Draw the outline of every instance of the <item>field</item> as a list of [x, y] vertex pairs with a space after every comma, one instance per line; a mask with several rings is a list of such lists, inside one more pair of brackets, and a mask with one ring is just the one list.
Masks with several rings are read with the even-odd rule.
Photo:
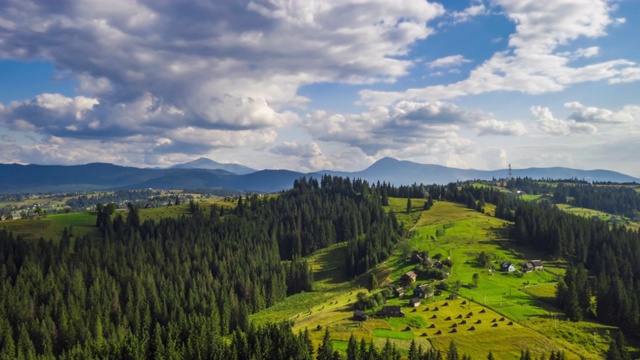
[[[559, 349], [564, 350], [568, 358], [598, 359], [607, 350], [609, 327], [587, 322], [573, 323], [564, 320], [562, 315], [553, 306], [556, 279], [564, 273], [564, 263], [545, 260], [545, 270], [519, 275], [496, 272], [491, 276], [488, 270], [477, 264], [476, 257], [482, 251], [491, 254], [494, 267], [499, 268], [501, 261], [511, 261], [519, 268], [520, 263], [528, 259], [540, 258], [539, 254], [525, 250], [506, 238], [506, 222], [451, 203], [437, 201], [431, 210], [422, 212], [422, 205], [415, 204], [410, 214], [406, 214], [406, 199], [390, 199], [390, 207], [405, 220], [405, 226], [412, 230], [409, 242], [411, 249], [428, 251], [431, 256], [440, 253], [445, 258], [450, 257], [454, 264], [449, 284], [460, 283], [458, 300], [446, 300], [447, 293], [426, 300], [414, 310], [408, 306], [408, 298], [391, 298], [386, 305], [400, 305], [405, 314], [405, 318], [378, 318], [374, 316], [376, 309], [369, 309], [370, 318], [365, 321], [353, 321], [353, 305], [359, 292], [367, 292], [360, 284], [360, 279], [346, 281], [340, 276], [344, 255], [344, 243], [319, 251], [309, 258], [317, 278], [313, 292], [296, 295], [250, 318], [257, 323], [287, 319], [294, 321], [294, 330], [309, 329], [314, 346], [318, 346], [326, 328], [330, 329], [335, 349], [345, 351], [349, 337], [353, 333], [357, 338], [383, 346], [387, 339], [403, 350], [407, 350], [412, 340], [426, 348], [433, 346], [444, 351], [453, 339], [461, 352], [478, 359], [485, 357], [490, 349], [499, 358], [517, 358], [522, 348], [529, 348], [535, 356]], [[402, 274], [414, 267], [398, 249], [387, 261], [372, 270], [381, 286], [395, 284]], [[476, 272], [479, 276], [477, 287], [471, 286], [473, 276]]]
[[[612, 218], [611, 214], [604, 212], [580, 207], [576, 207], [566, 204], [558, 204], [557, 207], [566, 212], [579, 216], [588, 217], [588, 218], [597, 217], [601, 220], [608, 221]], [[613, 216], [617, 218], [619, 223], [633, 229], [640, 229], [640, 223], [631, 221], [627, 218], [620, 216]]]
[[6, 221], [0, 224], [0, 226], [6, 227], [10, 231], [26, 239], [36, 240], [41, 237], [47, 240], [58, 240], [62, 234], [65, 227], [72, 228], [72, 234], [76, 236], [81, 236], [87, 234], [97, 233], [97, 229], [95, 226], [96, 217], [95, 213], [87, 212], [82, 213], [57, 214], [35, 219], [22, 219]]
[[[565, 263], [549, 259], [508, 239], [508, 222], [492, 217], [493, 207], [487, 204], [486, 215], [454, 203], [436, 202], [430, 210], [423, 211], [424, 200], [412, 199], [412, 210], [407, 214], [406, 199], [391, 198], [387, 211], [393, 210], [411, 236], [385, 262], [356, 279], [346, 279], [344, 271], [346, 244], [341, 243], [308, 256], [315, 278], [313, 291], [294, 295], [268, 309], [250, 316], [252, 322], [260, 324], [288, 319], [294, 321], [294, 331], [309, 329], [314, 348], [320, 343], [324, 332], [316, 330], [330, 328], [335, 349], [345, 351], [351, 334], [382, 347], [387, 339], [406, 352], [413, 339], [424, 348], [434, 347], [443, 351], [453, 339], [460, 351], [477, 359], [485, 358], [490, 349], [497, 358], [516, 358], [524, 347], [529, 348], [536, 357], [552, 350], [563, 349], [569, 359], [599, 359], [606, 350], [612, 328], [587, 321], [576, 323], [568, 322], [554, 306], [556, 279], [564, 274]], [[400, 305], [406, 316], [402, 318], [379, 318], [373, 316], [378, 309], [368, 309], [369, 319], [365, 321], [353, 321], [353, 307], [359, 292], [369, 293], [363, 286], [370, 273], [376, 274], [380, 287], [397, 284], [401, 275], [414, 268], [407, 255], [407, 250], [427, 251], [431, 257], [440, 254], [454, 263], [448, 282], [459, 297], [455, 300], [447, 300], [448, 291], [424, 301], [415, 309], [408, 307], [408, 298], [390, 298], [387, 305]], [[74, 236], [98, 232], [95, 226], [95, 213], [72, 213], [47, 216], [39, 219], [6, 221], [0, 225], [28, 239], [58, 239], [64, 228], [73, 226]], [[479, 265], [477, 258], [481, 252], [489, 253], [492, 267], [498, 269], [503, 261], [513, 262], [518, 269], [525, 260], [540, 259], [544, 261], [544, 270], [524, 274], [495, 272], [490, 274], [488, 267]], [[140, 210], [141, 220], [180, 216], [188, 214], [188, 203], [182, 205]], [[198, 205], [208, 211], [213, 203], [231, 208], [235, 205], [218, 198], [202, 200]], [[474, 285], [474, 274], [478, 275]]]

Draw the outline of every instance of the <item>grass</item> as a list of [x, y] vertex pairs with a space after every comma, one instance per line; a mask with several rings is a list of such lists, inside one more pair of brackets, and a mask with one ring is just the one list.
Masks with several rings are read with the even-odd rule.
[[[557, 277], [564, 274], [564, 263], [545, 259], [539, 254], [522, 247], [506, 238], [506, 222], [452, 203], [436, 202], [430, 211], [415, 210], [406, 215], [406, 199], [390, 199], [390, 209], [405, 210], [405, 226], [412, 229], [409, 243], [413, 249], [427, 251], [432, 255], [439, 253], [452, 259], [454, 266], [449, 282], [471, 283], [473, 274], [477, 273], [480, 277], [477, 288], [460, 287], [460, 300], [446, 300], [442, 297], [433, 298], [419, 306], [414, 313], [408, 306], [408, 299], [389, 298], [387, 305], [402, 306], [406, 317], [384, 319], [373, 316], [362, 322], [353, 322], [352, 312], [356, 294], [365, 290], [358, 286], [358, 279], [351, 281], [340, 277], [344, 247], [342, 243], [315, 253], [309, 258], [317, 278], [316, 290], [311, 293], [296, 295], [273, 307], [251, 317], [255, 321], [272, 321], [287, 318], [294, 321], [294, 330], [329, 328], [336, 349], [343, 351], [351, 334], [382, 347], [387, 340], [406, 352], [412, 340], [426, 348], [433, 346], [444, 351], [453, 339], [460, 351], [475, 358], [485, 358], [490, 348], [498, 358], [514, 358], [519, 356], [521, 349], [529, 348], [536, 357], [552, 350], [563, 349], [569, 359], [585, 358], [596, 359], [606, 350], [607, 328], [597, 324], [570, 323], [562, 319], [553, 305]], [[541, 258], [545, 261], [545, 269], [520, 276], [496, 272], [492, 277], [486, 269], [479, 266], [475, 259], [481, 250], [492, 254], [495, 268], [503, 261], [511, 261], [518, 265], [526, 259]], [[414, 268], [397, 249], [387, 261], [371, 271], [378, 276], [380, 286], [393, 283], [405, 272]], [[310, 336], [315, 347], [321, 342], [324, 331], [311, 331]], [[466, 324], [459, 324], [463, 320], [455, 317], [474, 312]], [[593, 344], [593, 329], [602, 337]], [[456, 333], [451, 331], [454, 321], [458, 325]], [[499, 324], [492, 327], [493, 318]], [[439, 307], [437, 312], [432, 311], [435, 306]]]
[[81, 213], [75, 213], [48, 215], [48, 216], [36, 219], [22, 219], [7, 221], [2, 223], [8, 230], [13, 232], [17, 236], [21, 236], [26, 239], [31, 240], [36, 240], [40, 238], [57, 241], [62, 234], [65, 227], [69, 228], [73, 227], [72, 234], [77, 237], [89, 234], [97, 234], [97, 229], [95, 226], [96, 214], [91, 212], [83, 212]]

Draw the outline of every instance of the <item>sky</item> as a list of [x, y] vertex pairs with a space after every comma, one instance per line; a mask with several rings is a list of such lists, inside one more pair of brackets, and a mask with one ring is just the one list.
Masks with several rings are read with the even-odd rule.
[[585, 169], [610, 169], [640, 178], [640, 54], [637, 37], [640, 32], [640, 0], [250, 0], [59, 0], [4, 0], [0, 2], [0, 163], [75, 164], [102, 162], [141, 167], [166, 167], [204, 157], [223, 163], [239, 163], [256, 169], [327, 170], [358, 171], [385, 157], [422, 163], [484, 170], [558, 166]]

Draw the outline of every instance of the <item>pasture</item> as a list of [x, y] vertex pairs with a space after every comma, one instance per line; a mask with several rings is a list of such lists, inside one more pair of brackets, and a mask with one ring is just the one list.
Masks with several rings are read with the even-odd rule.
[[[606, 351], [609, 331], [606, 326], [588, 322], [573, 323], [565, 321], [554, 305], [556, 278], [564, 274], [564, 263], [542, 258], [546, 270], [523, 274], [494, 272], [491, 276], [488, 269], [478, 264], [477, 256], [481, 251], [490, 254], [493, 266], [498, 269], [502, 261], [512, 261], [519, 270], [522, 261], [541, 258], [540, 255], [521, 247], [506, 238], [507, 222], [452, 203], [436, 202], [430, 211], [414, 210], [406, 214], [406, 199], [390, 199], [390, 207], [399, 214], [404, 213], [407, 223], [415, 218], [408, 241], [411, 249], [426, 251], [432, 256], [439, 253], [453, 261], [453, 270], [448, 280], [450, 287], [459, 282], [460, 288], [456, 290], [460, 296], [457, 300], [445, 300], [446, 294], [425, 300], [415, 310], [407, 305], [409, 297], [388, 299], [387, 305], [401, 305], [405, 318], [379, 318], [374, 315], [378, 309], [368, 309], [369, 320], [356, 322], [353, 318], [353, 307], [358, 291], [368, 292], [360, 286], [361, 279], [346, 281], [340, 277], [344, 243], [316, 252], [309, 259], [318, 278], [313, 292], [295, 295], [272, 308], [251, 316], [258, 323], [286, 318], [294, 321], [294, 330], [309, 329], [315, 348], [321, 341], [325, 329], [329, 327], [335, 349], [345, 351], [349, 337], [352, 333], [358, 338], [382, 347], [387, 339], [405, 351], [413, 340], [425, 348], [433, 346], [444, 351], [453, 339], [461, 352], [476, 358], [484, 358], [490, 349], [499, 358], [517, 358], [522, 348], [529, 348], [535, 356], [562, 348], [569, 359], [597, 359]], [[414, 268], [398, 248], [388, 260], [371, 270], [378, 278], [381, 287], [397, 283], [401, 275]], [[473, 276], [476, 272], [479, 276], [477, 287], [471, 286]]]
[[48, 215], [48, 216], [35, 219], [21, 219], [6, 221], [0, 224], [2, 226], [6, 228], [17, 236], [21, 236], [25, 239], [32, 240], [36, 240], [42, 237], [47, 240], [59, 240], [65, 227], [72, 229], [72, 234], [76, 237], [88, 234], [97, 234], [97, 229], [95, 226], [96, 214], [92, 212], [83, 212], [79, 213], [75, 213]]

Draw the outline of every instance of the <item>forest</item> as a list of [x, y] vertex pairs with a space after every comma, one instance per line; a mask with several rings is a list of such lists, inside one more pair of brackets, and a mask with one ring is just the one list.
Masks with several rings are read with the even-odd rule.
[[[337, 243], [346, 242], [345, 270], [352, 279], [385, 260], [405, 234], [394, 213], [383, 210], [390, 197], [425, 198], [425, 210], [435, 201], [453, 201], [483, 213], [487, 204], [495, 204], [495, 216], [514, 222], [509, 234], [517, 242], [570, 263], [565, 276], [558, 285], [557, 303], [574, 322], [586, 317], [617, 326], [636, 337], [640, 328], [640, 235], [638, 231], [564, 213], [550, 202], [530, 203], [490, 186], [476, 186], [471, 183], [453, 183], [445, 186], [431, 185], [394, 186], [326, 175], [318, 179], [298, 179], [291, 190], [268, 196], [236, 196], [234, 206], [203, 206], [191, 201], [187, 216], [141, 221], [138, 208], [131, 204], [125, 217], [111, 204], [98, 204], [96, 225], [102, 236], [76, 236], [67, 228], [58, 239], [25, 240], [3, 229], [0, 235], [0, 359], [25, 358], [112, 358], [135, 359], [158, 358], [222, 359], [338, 359], [343, 355], [331, 349], [329, 340], [314, 349], [306, 332], [294, 334], [288, 321], [256, 327], [247, 320], [249, 315], [275, 305], [289, 295], [313, 290], [313, 274], [304, 256]], [[376, 359], [401, 358], [400, 352], [391, 345], [380, 348], [353, 340], [347, 349], [347, 359]], [[409, 351], [409, 359], [448, 359], [469, 358], [450, 349], [445, 352], [415, 348]], [[611, 359], [629, 358], [616, 334]], [[548, 359], [563, 359], [562, 353], [550, 353]], [[521, 359], [528, 359], [524, 350]]]
[[[102, 237], [75, 237], [66, 228], [60, 239], [24, 240], [0, 229], [0, 325], [0, 353], [2, 358], [30, 358], [37, 356], [108, 358], [225, 358], [226, 338], [237, 332], [245, 334], [250, 331], [248, 315], [273, 305], [293, 293], [311, 290], [313, 277], [303, 256], [336, 242], [349, 241], [349, 251], [346, 260], [362, 256], [367, 259], [364, 266], [373, 266], [388, 254], [401, 234], [401, 228], [393, 216], [384, 213], [379, 194], [365, 182], [325, 176], [320, 181], [303, 179], [296, 181], [292, 190], [270, 197], [238, 197], [236, 206], [203, 208], [192, 201], [189, 216], [141, 222], [138, 209], [132, 204], [126, 217], [114, 212], [114, 206], [99, 205], [96, 224]], [[355, 275], [367, 269], [354, 261], [350, 272]], [[371, 233], [380, 238], [374, 242], [363, 242]]]

